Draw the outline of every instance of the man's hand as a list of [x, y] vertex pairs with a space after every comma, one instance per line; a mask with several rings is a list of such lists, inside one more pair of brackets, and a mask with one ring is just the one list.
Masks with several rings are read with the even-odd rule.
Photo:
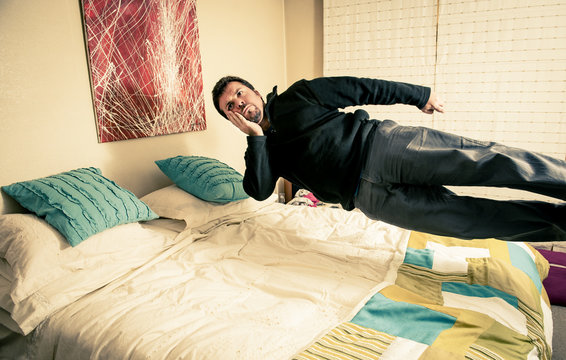
[[243, 115], [230, 111], [226, 112], [228, 120], [242, 132], [249, 136], [262, 136], [263, 132], [262, 128], [257, 124], [252, 122], [245, 119]]
[[427, 103], [421, 110], [423, 112], [428, 114], [432, 114], [435, 110], [441, 113], [444, 113], [444, 103], [441, 99], [437, 97], [436, 93], [432, 90], [429, 99]]

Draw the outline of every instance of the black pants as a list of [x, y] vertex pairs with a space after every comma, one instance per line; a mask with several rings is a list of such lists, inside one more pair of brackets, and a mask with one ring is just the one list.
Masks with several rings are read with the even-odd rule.
[[393, 121], [385, 120], [378, 125], [364, 168], [355, 200], [355, 206], [369, 217], [409, 229], [440, 235], [467, 239], [478, 238], [495, 238], [520, 241], [547, 241], [566, 240], [566, 204], [538, 201], [503, 201], [457, 195], [443, 186], [485, 186], [504, 187], [525, 190], [566, 201], [566, 162], [547, 156], [491, 142], [482, 142], [427, 128], [400, 126]]

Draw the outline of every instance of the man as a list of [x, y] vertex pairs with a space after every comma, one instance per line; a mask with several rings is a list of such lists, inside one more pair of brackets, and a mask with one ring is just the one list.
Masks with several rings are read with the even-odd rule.
[[489, 142], [482, 142], [426, 128], [401, 126], [390, 120], [370, 120], [366, 111], [344, 112], [339, 110], [348, 106], [375, 104], [387, 105], [400, 103], [414, 106], [426, 113], [444, 112], [444, 104], [430, 88], [398, 82], [352, 77], [334, 77], [298, 81], [281, 94], [277, 94], [277, 86], [267, 97], [267, 103], [248, 81], [229, 75], [219, 80], [213, 90], [213, 101], [218, 112], [247, 135], [246, 166], [243, 185], [246, 192], [255, 199], [262, 200], [272, 194], [278, 177], [282, 177], [303, 188], [310, 190], [321, 201], [340, 203], [347, 211], [357, 207], [369, 217], [406, 228], [434, 234], [468, 239], [493, 237], [507, 240], [550, 241], [566, 239], [566, 205], [536, 201], [501, 201], [460, 196], [446, 189], [443, 185], [466, 186], [490, 186], [516, 188], [566, 200], [566, 162], [546, 156]]

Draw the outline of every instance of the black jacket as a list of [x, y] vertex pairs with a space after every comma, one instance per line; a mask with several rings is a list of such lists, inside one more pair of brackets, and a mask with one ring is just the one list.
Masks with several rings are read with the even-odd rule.
[[341, 203], [344, 208], [349, 210], [353, 209], [353, 197], [356, 190], [373, 129], [380, 122], [370, 119], [366, 111], [345, 112], [340, 109], [350, 106], [374, 104], [378, 105], [403, 104], [414, 105], [420, 108], [425, 107], [430, 95], [430, 88], [403, 83], [372, 79], [348, 77], [335, 77], [298, 81], [278, 96], [276, 86], [267, 97], [265, 113], [273, 127], [263, 136], [247, 136], [248, 147], [245, 156], [246, 168], [243, 184], [245, 191], [252, 197], [258, 200], [264, 200], [272, 194], [277, 180], [282, 177], [300, 187], [312, 191], [319, 200], [334, 203]]

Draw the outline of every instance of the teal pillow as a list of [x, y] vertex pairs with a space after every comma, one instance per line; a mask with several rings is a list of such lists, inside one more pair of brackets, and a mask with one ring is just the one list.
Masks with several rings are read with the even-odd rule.
[[43, 178], [11, 184], [1, 188], [9, 195], [27, 209], [42, 217], [65, 237], [71, 246], [75, 246], [92, 235], [117, 225], [134, 222], [151, 220], [158, 217], [148, 206], [127, 190], [122, 188], [102, 175], [99, 169], [90, 167], [78, 169]]
[[172, 180], [178, 187], [191, 194], [203, 200], [212, 202], [225, 203], [245, 199], [249, 197], [245, 192], [242, 184], [243, 176], [238, 172], [226, 164], [215, 159], [199, 156], [177, 156], [171, 158], [155, 161], [160, 170]]

